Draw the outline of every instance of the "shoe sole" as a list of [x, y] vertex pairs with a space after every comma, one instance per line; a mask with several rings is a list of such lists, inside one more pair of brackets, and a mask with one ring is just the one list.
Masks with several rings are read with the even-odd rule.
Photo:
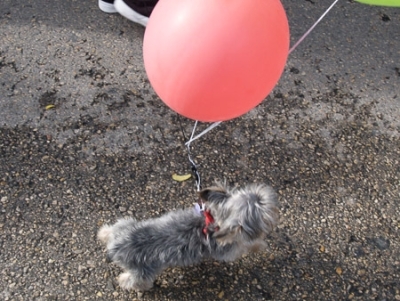
[[114, 5], [110, 3], [105, 2], [101, 0], [99, 0], [98, 3], [100, 10], [101, 10], [106, 13], [117, 13], [117, 10], [116, 10]]
[[133, 10], [121, 0], [115, 0], [114, 5], [115, 8], [119, 14], [120, 14], [131, 21], [139, 24], [145, 27], [147, 26], [148, 20], [149, 18], [138, 13]]

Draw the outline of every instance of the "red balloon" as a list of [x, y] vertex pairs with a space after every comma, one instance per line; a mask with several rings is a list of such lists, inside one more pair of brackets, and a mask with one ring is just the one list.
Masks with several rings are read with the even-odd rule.
[[272, 90], [282, 74], [287, 59], [289, 47], [289, 28], [287, 18], [280, 0], [160, 0], [153, 11], [145, 32], [143, 50], [145, 68], [151, 84], [158, 95], [171, 109], [186, 117], [196, 120], [208, 122], [232, 119], [247, 112], [259, 104]]

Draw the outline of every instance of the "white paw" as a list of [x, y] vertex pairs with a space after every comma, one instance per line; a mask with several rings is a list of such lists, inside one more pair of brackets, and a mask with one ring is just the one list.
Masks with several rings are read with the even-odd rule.
[[118, 281], [121, 288], [124, 289], [128, 290], [133, 289], [133, 290], [142, 292], [150, 289], [154, 286], [152, 281], [145, 281], [142, 279], [136, 279], [135, 276], [128, 272], [123, 272], [125, 273], [120, 274], [118, 278]]
[[97, 235], [98, 239], [102, 242], [106, 244], [108, 243], [111, 237], [112, 233], [112, 226], [106, 225], [105, 225], [101, 227]]
[[133, 276], [128, 272], [126, 272], [121, 274], [120, 274], [118, 278], [118, 282], [121, 288], [124, 289], [129, 290], [133, 288], [134, 282]]

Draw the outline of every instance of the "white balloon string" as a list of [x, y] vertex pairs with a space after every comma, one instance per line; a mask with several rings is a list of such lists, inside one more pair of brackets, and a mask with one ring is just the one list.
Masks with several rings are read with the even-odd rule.
[[[220, 121], [212, 124], [199, 134], [194, 137], [193, 136], [194, 131], [192, 132], [192, 136], [189, 141], [188, 141], [184, 144], [189, 147], [191, 143], [204, 135], [223, 122], [221, 121]], [[197, 121], [196, 120], [195, 126], [197, 125]]]
[[[190, 142], [191, 142], [195, 132], [196, 128], [198, 124], [198, 121], [196, 120], [193, 128], [192, 131], [189, 141]], [[189, 146], [190, 143], [185, 143]]]
[[331, 5], [322, 15], [310, 28], [290, 49], [289, 51], [289, 55], [293, 50], [295, 50], [298, 45], [308, 36], [311, 32], [319, 23], [326, 15], [336, 4], [339, 0], [335, 0]]

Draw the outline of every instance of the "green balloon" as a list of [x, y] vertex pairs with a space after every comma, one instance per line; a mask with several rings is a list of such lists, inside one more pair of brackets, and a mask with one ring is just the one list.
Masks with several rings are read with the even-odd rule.
[[355, 0], [358, 2], [366, 4], [376, 5], [383, 6], [400, 7], [400, 0]]

